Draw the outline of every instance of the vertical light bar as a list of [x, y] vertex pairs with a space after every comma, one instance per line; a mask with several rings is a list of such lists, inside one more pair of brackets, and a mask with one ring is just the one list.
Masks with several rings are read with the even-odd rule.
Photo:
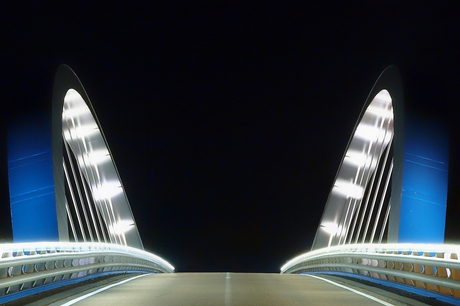
[[77, 242], [78, 242], [78, 237], [76, 233], [75, 227], [71, 215], [68, 203], [66, 198], [65, 207], [66, 207], [66, 211], [71, 228], [74, 237], [74, 241]]
[[[390, 150], [392, 135], [390, 135], [390, 141], [384, 157], [382, 166], [380, 171], [375, 190], [369, 211], [368, 216], [363, 234], [362, 244], [364, 243], [372, 216], [377, 196], [380, 189], [380, 185], [382, 180], [383, 175], [385, 171], [387, 161]], [[387, 125], [382, 142], [381, 148], [378, 156], [381, 157], [383, 152], [385, 148], [385, 140], [387, 136], [389, 124], [391, 123], [391, 119], [389, 119]], [[381, 158], [379, 158], [376, 167], [375, 172], [378, 171]], [[382, 124], [385, 120], [385, 117], [382, 121]], [[372, 180], [372, 184], [374, 184], [374, 180]]]
[[64, 145], [67, 155], [71, 170], [77, 190], [77, 194], [78, 194], [80, 200], [80, 204], [83, 212], [87, 228], [90, 236], [91, 242], [94, 242], [94, 239], [87, 213], [85, 208], [84, 201], [80, 188], [79, 183], [78, 184], [79, 179], [77, 177], [70, 152], [69, 151], [69, 147], [66, 141], [64, 141]]
[[[111, 218], [109, 210], [108, 205], [104, 199], [102, 199], [97, 201], [101, 202], [100, 203], [101, 207], [105, 208], [105, 212], [103, 209], [102, 211], [105, 216], [107, 216], [103, 219], [106, 220], [106, 225], [108, 233], [109, 238], [111, 243], [113, 243], [117, 244], [116, 238], [114, 236], [110, 231], [110, 227], [112, 226], [113, 222]], [[93, 192], [93, 198], [94, 196], [94, 190]]]
[[[347, 223], [346, 231], [344, 236], [343, 239], [343, 243], [341, 244], [346, 244], [347, 239], [350, 232], [350, 227], [352, 224], [353, 220], [356, 220], [355, 217], [357, 214], [357, 204], [358, 200], [354, 198], [352, 206], [352, 210], [350, 214], [349, 220]], [[353, 225], [352, 230], [354, 230], [354, 226]], [[355, 222], [356, 224], [356, 221]], [[339, 243], [340, 245], [340, 242]]]
[[[117, 224], [118, 224], [119, 220], [117, 220], [116, 216], [115, 216], [113, 208], [113, 204], [110, 198], [108, 198], [107, 201], [111, 210], [112, 215], [113, 219], [112, 228], [113, 230]], [[122, 244], [123, 244], [122, 239], [122, 235], [120, 233], [114, 232], [116, 233], [113, 233], [115, 237], [118, 237], [119, 243]]]
[[[80, 167], [79, 166], [80, 172], [82, 172], [82, 168], [85, 172], [88, 180], [88, 184], [90, 184], [90, 180], [95, 181], [99, 180], [95, 178], [91, 164], [91, 162], [89, 166], [84, 157], [84, 156], [81, 156], [81, 164], [85, 167]], [[98, 207], [96, 200], [96, 199], [93, 198], [93, 202], [95, 207], [96, 213], [97, 218], [100, 226], [100, 232], [101, 230], [103, 236], [104, 242], [107, 242], [107, 237], [104, 229], [102, 226], [104, 221], [105, 226], [107, 227], [105, 220], [102, 220], [100, 210], [103, 208]], [[92, 211], [89, 194], [88, 188], [87, 188], [86, 184], [83, 184], [85, 191], [86, 197], [92, 214], [92, 212]], [[87, 150], [85, 146], [85, 150], [82, 150], [78, 141], [77, 144], [79, 146], [79, 150], [82, 152], [87, 152]], [[95, 227], [97, 235], [98, 234], [97, 227], [96, 225]], [[98, 237], [99, 239], [99, 234]]]
[[[345, 216], [343, 219], [343, 224], [344, 224], [341, 229], [339, 234], [339, 238], [338, 245], [342, 244], [342, 240], [348, 231], [348, 225], [347, 227], [348, 221], [348, 219], [352, 217], [351, 216], [352, 212], [350, 213], [351, 202], [355, 199], [349, 198], [346, 211]], [[345, 231], [345, 235], [344, 233]]]
[[386, 212], [385, 217], [383, 222], [381, 231], [379, 237], [378, 243], [380, 244], [382, 240], [386, 227], [391, 209], [391, 205], [389, 202]]
[[[380, 151], [378, 156], [376, 156], [376, 152], [378, 148], [380, 136], [382, 131], [385, 120], [382, 117], [377, 120], [382, 119], [380, 123], [380, 128], [379, 126], [377, 137], [375, 142], [371, 140], [371, 145], [369, 149], [372, 147], [371, 161], [370, 163], [368, 175], [365, 186], [369, 186], [368, 181], [369, 183], [369, 177], [371, 174], [371, 168], [373, 161], [377, 158], [377, 161], [375, 166], [375, 170], [373, 171], [369, 189], [366, 197], [365, 204], [360, 220], [355, 240], [355, 243], [357, 243], [359, 238], [364, 219], [366, 215], [367, 208], [369, 203], [369, 199], [371, 194], [374, 189], [374, 183], [378, 166], [380, 159], [382, 148]], [[382, 146], [385, 139], [386, 129], [384, 132], [384, 136], [382, 140]], [[364, 241], [366, 233], [363, 233], [363, 237], [362, 241]]]
[[[369, 176], [372, 175], [371, 180], [371, 188], [368, 192], [364, 201], [360, 200], [360, 207], [363, 206], [363, 209], [361, 213], [361, 218], [358, 217], [360, 216], [357, 216], [356, 220], [357, 222], [358, 218], [360, 219], [359, 223], [355, 238], [355, 243], [357, 243], [361, 229], [364, 217], [366, 213], [367, 209], [368, 202], [372, 188], [373, 182], [375, 178], [375, 171], [371, 173], [371, 167], [374, 157], [372, 156], [369, 166], [369, 169], [365, 172], [367, 172], [367, 176], [365, 186], [368, 186], [367, 182], [369, 181]], [[373, 145], [369, 146], [372, 147], [372, 146]], [[364, 172], [363, 175], [364, 177]], [[354, 234], [353, 232], [352, 235]]]
[[77, 205], [76, 204], [76, 200], [74, 194], [73, 188], [72, 188], [70, 179], [68, 173], [67, 168], [64, 161], [63, 162], [63, 168], [65, 176], [69, 189], [73, 203], [77, 218], [79, 226], [80, 226], [80, 230], [82, 234], [83, 241], [86, 242], [86, 237], [78, 209]]
[[[381, 197], [378, 210], [371, 235], [369, 243], [373, 243], [373, 241], [377, 226], [378, 226], [378, 222], [380, 217], [381, 211], [383, 207], [384, 202], [387, 191], [392, 174], [393, 168], [393, 161], [392, 159], [390, 165], [386, 179], [385, 185], [383, 190], [382, 197]], [[391, 150], [389, 146], [388, 151]]]
[[93, 224], [94, 229], [99, 243], [100, 241], [101, 243], [101, 239], [99, 231], [95, 218], [94, 214], [90, 200], [87, 189], [85, 180], [82, 172], [80, 168], [79, 170], [81, 179], [82, 179], [82, 183], [85, 195], [86, 200], [88, 204], [88, 206]]

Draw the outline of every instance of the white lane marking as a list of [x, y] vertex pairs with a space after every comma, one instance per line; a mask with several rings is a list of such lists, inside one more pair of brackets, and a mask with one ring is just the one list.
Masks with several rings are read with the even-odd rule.
[[320, 277], [313, 275], [308, 274], [304, 274], [302, 275], [307, 276], [322, 280], [326, 282], [330, 283], [334, 285], [345, 289], [353, 292], [359, 295], [363, 296], [379, 303], [383, 305], [390, 306], [395, 306], [395, 305], [382, 300], [367, 294], [359, 291], [340, 284], [330, 280]]
[[227, 272], [226, 279], [225, 296], [225, 306], [232, 305], [231, 289], [230, 274], [231, 273]]
[[119, 282], [114, 284], [112, 284], [92, 292], [82, 296], [74, 299], [66, 303], [61, 305], [61, 306], [65, 306], [72, 305], [80, 301], [98, 293], [106, 290], [115, 286], [117, 286], [130, 281], [134, 280], [134, 279], [149, 275], [150, 274], [142, 274]]

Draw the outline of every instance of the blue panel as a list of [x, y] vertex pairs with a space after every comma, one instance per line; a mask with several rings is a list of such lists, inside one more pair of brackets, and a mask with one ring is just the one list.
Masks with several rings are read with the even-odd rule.
[[46, 116], [36, 116], [16, 122], [10, 129], [8, 137], [8, 161], [10, 200], [14, 242], [49, 241], [59, 241], [56, 211], [51, 144], [51, 119]]
[[448, 140], [446, 130], [436, 123], [426, 119], [412, 118], [406, 124], [403, 180], [399, 234], [399, 242], [432, 243], [444, 243], [444, 238], [447, 196], [448, 176]]

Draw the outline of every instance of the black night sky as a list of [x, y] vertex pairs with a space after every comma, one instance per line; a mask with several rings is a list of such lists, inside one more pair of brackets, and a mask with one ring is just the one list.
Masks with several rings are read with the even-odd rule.
[[98, 4], [66, 1], [56, 5], [30, 3], [26, 5], [0, 4], [0, 94], [2, 114], [0, 239], [11, 241], [6, 152], [6, 121], [19, 114], [50, 111], [54, 73], [59, 65], [65, 63], [77, 73], [88, 93], [108, 141], [126, 191], [146, 249], [168, 260], [180, 271], [278, 272], [284, 261], [309, 250], [340, 161], [362, 106], [379, 74], [391, 63], [399, 67], [403, 79], [406, 104], [423, 110], [425, 115], [443, 116], [449, 125], [451, 142], [450, 178], [446, 240], [460, 242], [459, 154], [460, 126], [458, 120], [460, 97], [460, 13], [457, 1], [434, 1], [425, 6], [407, 1], [375, 1], [306, 2], [198, 1], [151, 4], [147, 2]]

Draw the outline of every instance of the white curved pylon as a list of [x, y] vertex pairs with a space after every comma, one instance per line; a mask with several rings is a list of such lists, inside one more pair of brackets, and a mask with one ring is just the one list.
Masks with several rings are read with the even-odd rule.
[[[107, 242], [115, 243], [143, 249], [142, 242], [122, 183], [110, 150], [90, 101], [81, 83], [75, 73], [67, 66], [63, 65], [58, 68], [55, 80], [53, 94], [53, 117], [52, 121], [54, 174], [56, 187], [57, 208], [60, 219], [69, 217], [69, 221], [75, 238], [81, 235], [84, 241]], [[80, 207], [73, 210], [78, 220], [73, 221], [70, 212], [70, 208], [75, 202], [79, 202]], [[71, 195], [70, 200], [65, 194], [65, 184], [69, 185]], [[71, 163], [67, 167], [65, 161], [73, 160], [75, 167]], [[80, 182], [69, 183], [69, 180], [80, 180]], [[60, 220], [59, 225], [63, 224], [68, 225]]]
[[[352, 243], [381, 242], [388, 230], [390, 219], [390, 210], [399, 210], [400, 195], [402, 176], [402, 160], [404, 136], [403, 131], [402, 87], [399, 73], [396, 67], [390, 65], [379, 77], [365, 103], [357, 122], [344, 154], [330, 193], [312, 246], [313, 250], [325, 247]], [[390, 194], [396, 195], [390, 201]]]

